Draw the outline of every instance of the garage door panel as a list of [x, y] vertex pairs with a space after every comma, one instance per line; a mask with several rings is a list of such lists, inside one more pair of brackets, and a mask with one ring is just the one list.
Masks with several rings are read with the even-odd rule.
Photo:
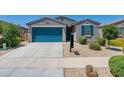
[[36, 38], [35, 36], [35, 41], [33, 42], [60, 42], [61, 41], [61, 37], [59, 36], [37, 36]]
[[61, 42], [62, 40], [62, 28], [52, 27], [39, 27], [35, 28], [32, 28], [32, 41], [35, 42]]

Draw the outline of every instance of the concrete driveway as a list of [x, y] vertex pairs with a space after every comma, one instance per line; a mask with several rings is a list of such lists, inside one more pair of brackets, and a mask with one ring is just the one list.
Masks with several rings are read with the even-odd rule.
[[[36, 60], [44, 58], [48, 59], [49, 58], [62, 58], [63, 56], [63, 48], [62, 43], [31, 43], [27, 44], [27, 45], [16, 49], [1, 57], [0, 60], [0, 76], [55, 76], [56, 77], [61, 76], [62, 78], [63, 74], [63, 69], [61, 68], [57, 68], [57, 66], [53, 68], [47, 68], [49, 67], [41, 68], [35, 68], [37, 67], [33, 68], [29, 68], [29, 66], [35, 62], [36, 62]], [[45, 63], [42, 59], [41, 62]], [[54, 66], [55, 64], [56, 63], [51, 64]]]
[[63, 57], [63, 48], [62, 43], [28, 43], [30, 44], [25, 45], [27, 46], [21, 47], [12, 51], [4, 56], [6, 58], [54, 58], [52, 57], [58, 58], [56, 57], [60, 58]]

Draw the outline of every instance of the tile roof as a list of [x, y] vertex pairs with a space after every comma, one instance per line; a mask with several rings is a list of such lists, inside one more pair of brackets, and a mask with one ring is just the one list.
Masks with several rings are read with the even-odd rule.
[[56, 17], [56, 19], [60, 19], [63, 18], [69, 20], [73, 22], [76, 22], [76, 20], [63, 16], [60, 16]]
[[28, 23], [27, 24], [27, 25], [31, 25], [36, 23], [41, 22], [45, 20], [50, 20], [60, 24], [67, 25], [61, 22], [48, 17], [44, 17], [30, 22]]
[[85, 19], [74, 23], [73, 25], [77, 25], [82, 23], [88, 21], [95, 24], [99, 25], [102, 24], [98, 22], [91, 19]]

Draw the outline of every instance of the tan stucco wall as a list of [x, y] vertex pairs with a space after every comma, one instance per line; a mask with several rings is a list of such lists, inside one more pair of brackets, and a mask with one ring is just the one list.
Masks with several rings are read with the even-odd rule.
[[93, 41], [98, 37], [99, 37], [98, 29], [98, 25], [88, 22], [84, 22], [84, 23], [76, 25], [75, 30], [75, 41], [78, 41], [80, 36], [81, 36], [81, 26], [84, 25], [93, 25], [94, 28], [93, 31], [94, 32], [92, 37], [91, 35], [91, 38], [88, 38], [89, 43], [90, 42]]
[[70, 24], [75, 23], [71, 21], [63, 18], [63, 21], [60, 20], [62, 19], [55, 19], [57, 20], [64, 23], [68, 25], [72, 25]]
[[103, 38], [101, 37], [103, 37], [102, 28], [98, 28], [98, 31], [99, 37]]

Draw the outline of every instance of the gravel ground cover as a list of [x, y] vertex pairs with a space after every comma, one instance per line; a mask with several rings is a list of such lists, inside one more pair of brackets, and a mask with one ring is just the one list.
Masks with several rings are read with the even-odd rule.
[[69, 51], [70, 47], [69, 49], [70, 45], [69, 43], [63, 43], [64, 53], [64, 57], [108, 57], [116, 55], [123, 55], [122, 49], [117, 47], [112, 47], [111, 45], [111, 49], [107, 49], [104, 47], [102, 47], [102, 49], [98, 51], [99, 50], [93, 50], [89, 49], [88, 45], [83, 45], [76, 43], [75, 44], [74, 49], [73, 47], [71, 54]]
[[[3, 48], [0, 48], [0, 56], [2, 56], [15, 49], [18, 48], [17, 46], [16, 48], [12, 48], [4, 50], [1, 49]], [[29, 43], [26, 41], [25, 42], [21, 42], [20, 46], [19, 47], [24, 46]]]
[[[87, 77], [85, 72], [85, 68], [65, 68], [64, 71], [64, 76], [67, 77]], [[96, 68], [94, 69], [98, 72], [98, 76], [101, 77], [113, 77], [113, 76], [110, 72], [109, 68], [104, 67], [102, 68]]]
[[2, 56], [15, 49], [13, 49], [12, 47], [12, 49], [2, 50], [0, 50], [0, 56]]

